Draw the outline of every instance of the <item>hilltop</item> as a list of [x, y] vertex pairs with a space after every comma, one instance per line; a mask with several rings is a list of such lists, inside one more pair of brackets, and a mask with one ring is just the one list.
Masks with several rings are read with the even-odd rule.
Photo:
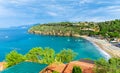
[[109, 38], [109, 40], [116, 38], [120, 38], [120, 26], [119, 28], [120, 24], [120, 20], [116, 19], [116, 20], [107, 21], [103, 22], [73, 22], [75, 23], [71, 22], [61, 22], [55, 23], [39, 24], [32, 27], [27, 31], [30, 33], [38, 34], [49, 35], [64, 36], [72, 36], [81, 35], [96, 36], [96, 35], [99, 36], [106, 38]]
[[88, 25], [90, 24], [88, 22], [84, 23], [78, 22], [78, 23], [64, 22], [60, 22], [58, 23], [54, 23], [42, 24], [34, 26], [31, 28], [29, 30], [30, 33], [40, 34], [47, 35], [53, 35], [64, 36], [68, 36], [83, 35], [85, 34], [90, 35], [88, 34], [94, 32], [92, 31], [97, 31], [97, 27], [99, 27], [94, 24], [92, 24], [92, 27]]

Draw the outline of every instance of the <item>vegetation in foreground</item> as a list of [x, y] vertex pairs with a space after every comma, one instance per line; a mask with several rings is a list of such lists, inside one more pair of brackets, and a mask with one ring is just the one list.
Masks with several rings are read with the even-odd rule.
[[50, 64], [54, 62], [58, 62], [67, 63], [73, 60], [74, 60], [74, 59], [77, 54], [73, 51], [70, 49], [64, 49], [58, 53], [54, 53], [56, 52], [51, 48], [45, 48], [45, 49], [38, 47], [31, 49], [29, 52], [24, 55], [20, 54], [16, 51], [14, 50], [12, 51], [8, 54], [6, 56], [7, 67], [10, 67], [17, 64], [21, 62], [28, 61], [33, 62], [37, 62], [43, 64]]
[[53, 23], [43, 24], [39, 24], [30, 28], [29, 31], [30, 33], [41, 34], [48, 35], [52, 35], [67, 36], [73, 36], [77, 34], [78, 35], [84, 35], [95, 36], [95, 35], [104, 37], [105, 38], [109, 38], [111, 40], [114, 38], [120, 38], [120, 20], [116, 20], [118, 19], [109, 21], [101, 22], [78, 22], [72, 23], [74, 22], [63, 22]]
[[120, 73], [120, 58], [112, 58], [107, 61], [106, 60], [101, 58], [102, 59], [97, 60], [95, 64], [96, 65], [95, 69], [95, 73]]
[[23, 56], [23, 55], [18, 53], [18, 52], [14, 50], [10, 52], [6, 57], [7, 67], [10, 67], [17, 64], [26, 60], [25, 56]]
[[82, 71], [80, 67], [78, 66], [74, 66], [72, 72], [73, 73], [82, 73]]
[[[10, 67], [17, 64], [21, 62], [28, 61], [33, 62], [37, 62], [43, 64], [50, 64], [56, 62], [68, 63], [73, 60], [74, 60], [74, 59], [76, 55], [76, 53], [70, 49], [64, 49], [58, 53], [54, 53], [56, 52], [51, 48], [44, 48], [44, 49], [40, 47], [36, 47], [36, 48], [31, 49], [29, 52], [24, 55], [20, 54], [16, 51], [14, 50], [12, 51], [8, 54], [6, 56], [7, 67]], [[120, 58], [112, 58], [107, 61], [106, 60], [101, 58], [101, 59], [95, 61], [95, 73], [120, 73]], [[81, 72], [81, 69], [75, 66], [74, 68], [73, 66], [73, 73], [77, 73], [78, 71]], [[56, 71], [54, 72], [52, 73], [60, 73]]]

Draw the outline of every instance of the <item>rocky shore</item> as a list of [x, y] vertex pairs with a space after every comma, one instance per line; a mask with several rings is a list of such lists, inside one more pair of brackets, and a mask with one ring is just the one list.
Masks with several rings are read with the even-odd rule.
[[33, 31], [29, 30], [28, 32], [34, 34], [49, 35], [60, 36], [81, 36], [78, 34], [73, 33], [75, 32], [67, 31], [68, 32], [57, 31], [57, 32], [53, 30], [54, 31], [46, 31], [48, 32], [44, 31]]

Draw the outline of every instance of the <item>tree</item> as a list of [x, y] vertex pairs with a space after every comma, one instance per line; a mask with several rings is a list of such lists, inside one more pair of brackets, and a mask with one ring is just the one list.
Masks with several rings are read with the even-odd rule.
[[31, 49], [26, 55], [26, 57], [29, 61], [42, 63], [43, 64], [50, 64], [54, 62], [55, 55], [55, 51], [51, 48], [45, 48], [45, 49], [38, 47]]
[[48, 64], [50, 64], [54, 62], [55, 60], [55, 52], [52, 48], [46, 47], [43, 52], [43, 57], [41, 61], [41, 63]]
[[70, 49], [66, 50], [68, 49], [65, 49], [63, 50], [59, 53], [56, 55], [56, 60], [60, 62], [67, 62], [65, 63], [72, 61], [75, 57], [77, 54]]
[[82, 71], [80, 67], [78, 66], [74, 66], [72, 70], [72, 73], [82, 73]]
[[56, 61], [61, 62], [69, 62], [73, 60], [76, 55], [76, 53], [75, 53], [71, 50], [70, 49], [66, 50], [67, 49], [62, 50], [61, 52], [56, 55], [54, 50], [53, 49], [48, 47], [44, 49], [39, 47], [37, 47], [32, 49], [24, 56], [20, 54], [15, 51], [10, 52], [6, 57], [6, 61], [8, 62], [8, 66], [11, 66], [17, 64], [26, 60], [26, 61], [37, 62], [43, 64], [50, 64]]
[[10, 67], [17, 64], [26, 60], [24, 56], [23, 55], [18, 53], [18, 52], [14, 50], [15, 51], [12, 51], [8, 54], [6, 56], [7, 67]]
[[96, 64], [95, 73], [120, 73], [120, 58], [112, 58], [107, 61], [104, 59], [100, 59], [96, 61]]
[[101, 58], [95, 62], [96, 66], [95, 70], [96, 68], [95, 72], [96, 70], [96, 73], [107, 73], [108, 65], [107, 61], [103, 58]]
[[39, 47], [37, 47], [32, 49], [26, 54], [27, 61], [28, 60], [34, 62], [39, 62], [37, 61], [42, 60], [43, 56], [43, 49]]

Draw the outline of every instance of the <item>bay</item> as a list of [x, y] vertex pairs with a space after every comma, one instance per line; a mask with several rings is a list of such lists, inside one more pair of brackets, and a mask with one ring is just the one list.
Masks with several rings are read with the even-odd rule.
[[29, 28], [22, 28], [18, 27], [20, 28], [14, 28], [0, 29], [0, 61], [4, 61], [5, 60], [5, 56], [11, 51], [13, 50], [17, 50], [19, 53], [24, 54], [26, 53], [31, 49], [35, 47], [44, 47], [42, 48], [48, 47], [53, 48], [56, 52], [56, 53], [64, 49], [65, 48], [69, 48], [71, 49], [78, 54], [76, 58], [74, 59], [77, 60], [78, 60], [82, 58], [90, 58], [95, 60], [101, 58], [105, 58], [105, 56], [90, 42], [89, 41], [82, 38], [76, 37], [66, 37], [56, 36], [52, 36], [40, 35], [30, 34], [27, 32]]

